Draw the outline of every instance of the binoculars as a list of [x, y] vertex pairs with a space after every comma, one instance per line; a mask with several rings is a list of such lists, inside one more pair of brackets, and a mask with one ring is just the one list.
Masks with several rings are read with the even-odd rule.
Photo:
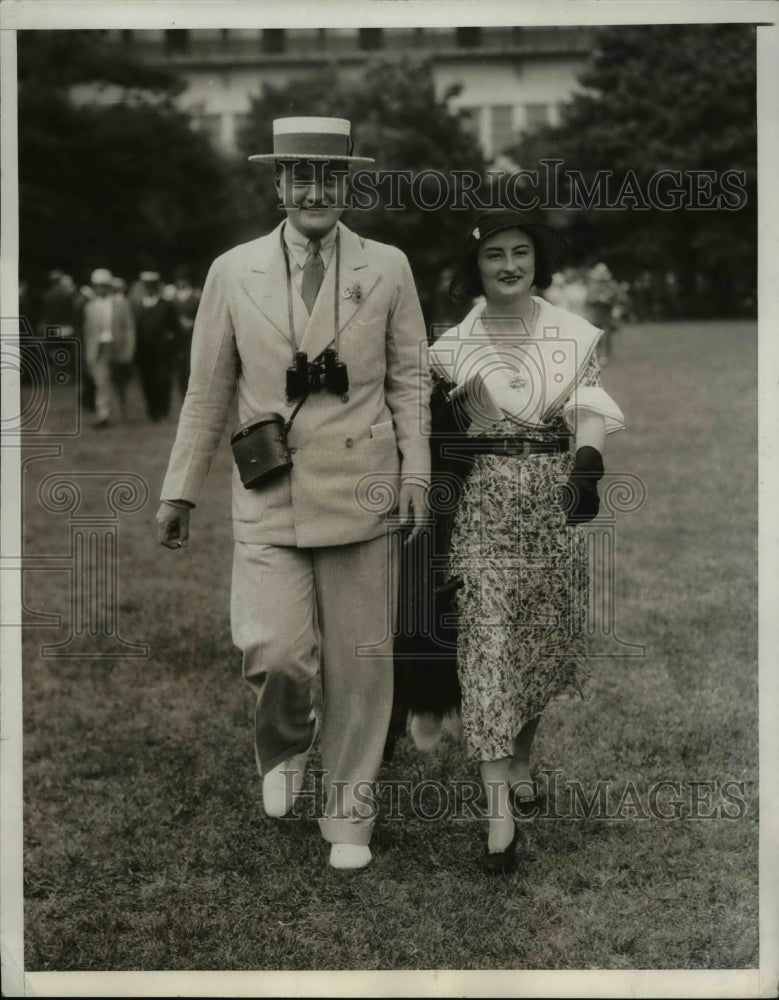
[[286, 369], [286, 395], [289, 400], [299, 399], [311, 391], [318, 392], [323, 384], [329, 392], [342, 396], [348, 392], [349, 382], [346, 364], [338, 360], [337, 352], [332, 349], [325, 349], [319, 357], [309, 362], [306, 352], [296, 352], [294, 356], [294, 364]]

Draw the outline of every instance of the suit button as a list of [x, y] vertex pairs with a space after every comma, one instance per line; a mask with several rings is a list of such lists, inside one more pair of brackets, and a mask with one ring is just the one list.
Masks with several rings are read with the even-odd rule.
[[288, 450], [290, 454], [296, 454], [298, 450], [296, 446], [290, 446]]
[[347, 438], [345, 442], [346, 446], [347, 447], [351, 448], [353, 446], [354, 442], [353, 438], [349, 437], [350, 438]]

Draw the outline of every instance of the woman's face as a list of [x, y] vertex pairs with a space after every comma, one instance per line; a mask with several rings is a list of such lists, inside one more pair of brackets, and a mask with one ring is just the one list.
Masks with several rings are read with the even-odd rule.
[[520, 229], [512, 228], [497, 233], [484, 240], [477, 250], [477, 263], [486, 299], [495, 303], [506, 302], [520, 302], [530, 296], [534, 280], [535, 270], [535, 253], [532, 239]]

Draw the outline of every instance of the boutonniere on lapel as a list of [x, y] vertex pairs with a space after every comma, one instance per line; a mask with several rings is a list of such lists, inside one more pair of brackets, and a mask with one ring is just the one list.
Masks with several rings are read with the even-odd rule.
[[345, 288], [342, 294], [345, 299], [351, 299], [355, 304], [359, 304], [362, 299], [362, 290], [359, 281], [352, 286]]

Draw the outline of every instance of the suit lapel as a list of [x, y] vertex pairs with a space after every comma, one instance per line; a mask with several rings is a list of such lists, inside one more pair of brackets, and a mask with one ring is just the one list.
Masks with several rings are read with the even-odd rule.
[[[298, 349], [306, 352], [311, 360], [333, 343], [335, 330], [335, 308], [337, 295], [339, 331], [343, 332], [361, 312], [380, 277], [379, 271], [371, 265], [363, 240], [339, 222], [340, 252], [339, 289], [335, 287], [335, 255], [331, 259], [312, 313], [309, 318], [299, 293], [293, 284], [293, 314]], [[286, 271], [281, 243], [281, 224], [271, 233], [257, 241], [246, 269], [238, 281], [256, 307], [280, 334], [290, 343]]]
[[339, 286], [336, 290], [335, 274], [336, 268], [335, 253], [331, 259], [324, 280], [305, 330], [300, 347], [312, 358], [333, 343], [335, 330], [335, 311], [337, 298], [339, 332], [344, 332], [364, 307], [380, 276], [378, 270], [371, 265], [363, 240], [339, 222], [338, 227], [340, 246]]
[[[250, 258], [246, 269], [239, 279], [239, 283], [253, 303], [283, 338], [291, 342], [289, 327], [286, 268], [281, 243], [281, 229], [282, 223], [269, 234], [258, 241]], [[296, 322], [300, 313], [296, 310]]]
[[348, 327], [368, 302], [371, 294], [381, 275], [378, 269], [372, 264], [366, 246], [366, 241], [345, 227], [340, 225], [342, 237], [339, 300], [340, 328], [341, 333]]

